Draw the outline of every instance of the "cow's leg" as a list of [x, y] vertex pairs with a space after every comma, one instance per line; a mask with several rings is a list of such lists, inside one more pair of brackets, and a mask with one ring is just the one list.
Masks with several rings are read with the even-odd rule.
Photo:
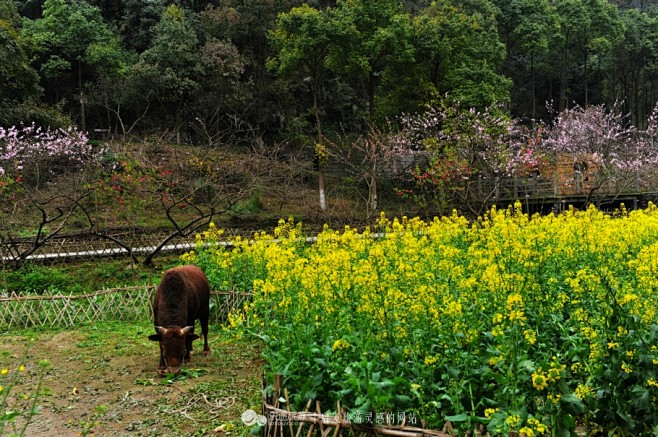
[[193, 343], [193, 338], [191, 335], [187, 335], [186, 340], [185, 338], [186, 346], [186, 351], [184, 357], [184, 362], [189, 362], [191, 358], [192, 347]]
[[164, 353], [161, 341], [159, 344], [160, 348], [160, 360], [158, 368], [159, 373], [163, 373], [167, 371], [164, 357]]
[[200, 317], [200, 323], [204, 340], [204, 353], [203, 351], [204, 356], [208, 356], [210, 354], [210, 350], [208, 342], [208, 327], [209, 315], [205, 313], [204, 317]]

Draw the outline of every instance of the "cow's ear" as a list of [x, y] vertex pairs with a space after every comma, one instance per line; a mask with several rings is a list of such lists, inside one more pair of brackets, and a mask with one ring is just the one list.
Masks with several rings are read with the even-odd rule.
[[199, 335], [195, 334], [188, 334], [187, 337], [192, 339], [193, 340], [199, 339], [200, 337]]
[[152, 341], [161, 341], [162, 337], [160, 334], [159, 334], [148, 335], [148, 339]]

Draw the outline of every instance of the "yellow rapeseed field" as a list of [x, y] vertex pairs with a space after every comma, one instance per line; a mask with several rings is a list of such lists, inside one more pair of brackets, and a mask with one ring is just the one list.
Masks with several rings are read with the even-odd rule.
[[560, 215], [527, 216], [518, 204], [505, 210], [493, 210], [474, 222], [456, 214], [428, 221], [413, 218], [389, 219], [384, 215], [367, 230], [325, 228], [308, 243], [298, 222], [282, 221], [272, 234], [259, 233], [252, 239], [235, 239], [233, 250], [211, 244], [224, 236], [214, 226], [198, 237], [198, 248], [184, 257], [204, 268], [217, 289], [253, 289], [254, 299], [244, 310], [231, 315], [229, 328], [242, 335], [256, 335], [264, 340], [268, 374], [282, 373], [297, 409], [309, 398], [321, 400], [329, 411], [340, 401], [356, 419], [376, 421], [386, 415], [400, 422], [424, 421], [430, 426], [441, 427], [447, 419], [463, 430], [482, 422], [493, 434], [515, 429], [531, 435], [563, 435], [575, 429], [621, 435], [654, 435], [658, 430], [658, 322], [658, 207], [605, 214], [592, 207], [584, 211], [570, 210]]

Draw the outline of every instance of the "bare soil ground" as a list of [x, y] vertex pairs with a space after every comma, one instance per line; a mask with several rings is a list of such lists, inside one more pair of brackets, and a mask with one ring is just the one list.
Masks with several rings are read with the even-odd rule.
[[[114, 322], [97, 327], [87, 326], [73, 329], [44, 332], [29, 331], [0, 334], [0, 369], [9, 369], [4, 376], [4, 395], [10, 390], [7, 410], [29, 411], [29, 400], [21, 399], [23, 393], [29, 395], [35, 392], [42, 368], [38, 363], [46, 358], [51, 363], [43, 380], [43, 395], [39, 396], [40, 412], [31, 419], [24, 436], [57, 437], [90, 435], [97, 436], [176, 436], [243, 435], [249, 432], [240, 419], [242, 412], [250, 408], [260, 412], [262, 362], [258, 343], [233, 337], [212, 326], [209, 338], [212, 354], [207, 357], [201, 356], [201, 341], [195, 342], [195, 354], [178, 377], [158, 377], [156, 370], [158, 359], [158, 344], [147, 339], [153, 328], [146, 323], [136, 324]], [[19, 377], [13, 387], [8, 387], [9, 377], [15, 374]], [[10, 424], [3, 429], [7, 436], [15, 432]], [[20, 427], [25, 421], [20, 416], [14, 424]], [[23, 362], [26, 371], [16, 371]]]

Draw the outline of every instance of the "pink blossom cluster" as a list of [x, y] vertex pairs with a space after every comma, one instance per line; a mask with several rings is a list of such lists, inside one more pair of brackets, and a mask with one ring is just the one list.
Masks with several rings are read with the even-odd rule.
[[548, 129], [544, 144], [545, 151], [556, 155], [571, 156], [574, 161], [592, 162], [600, 166], [602, 170], [611, 175], [615, 173], [630, 173], [637, 172], [658, 164], [658, 116], [656, 108], [647, 121], [647, 128], [643, 130], [635, 127], [630, 123], [629, 117], [621, 112], [619, 105], [615, 104], [609, 111], [604, 105], [594, 105], [586, 108], [576, 107], [563, 111], [556, 117], [552, 127]]
[[543, 130], [541, 127], [535, 131], [524, 131], [524, 133], [519, 135], [520, 141], [516, 142], [515, 146], [510, 151], [510, 155], [506, 165], [506, 175], [510, 176], [513, 175], [523, 176], [541, 173], [541, 168], [545, 162], [547, 157], [545, 151], [541, 149]]
[[431, 108], [422, 114], [402, 117], [401, 122], [409, 139], [408, 144], [411, 150], [415, 148], [424, 148], [438, 157], [468, 163], [472, 168], [473, 173], [481, 176], [500, 177], [509, 176], [523, 169], [531, 168], [539, 163], [540, 159], [536, 154], [532, 141], [527, 138], [527, 134], [516, 121], [505, 116], [492, 108], [481, 112], [475, 109], [463, 110], [458, 105], [439, 109]]
[[407, 141], [398, 142], [410, 152], [419, 149], [427, 150], [436, 159], [465, 161], [479, 177], [496, 178], [537, 174], [546, 161], [570, 159], [575, 163], [585, 162], [594, 164], [611, 179], [654, 168], [658, 163], [658, 104], [648, 119], [644, 130], [633, 127], [628, 116], [621, 113], [619, 104], [608, 109], [603, 105], [594, 105], [586, 108], [576, 107], [557, 113], [551, 125], [526, 128], [517, 121], [501, 115], [496, 111], [463, 110], [456, 106], [430, 109], [422, 114], [402, 117], [401, 122]]
[[19, 175], [24, 169], [26, 165], [42, 161], [47, 158], [62, 158], [70, 165], [84, 162], [94, 159], [96, 155], [92, 149], [86, 134], [74, 128], [50, 130], [33, 125], [6, 128], [0, 127], [0, 176]]

